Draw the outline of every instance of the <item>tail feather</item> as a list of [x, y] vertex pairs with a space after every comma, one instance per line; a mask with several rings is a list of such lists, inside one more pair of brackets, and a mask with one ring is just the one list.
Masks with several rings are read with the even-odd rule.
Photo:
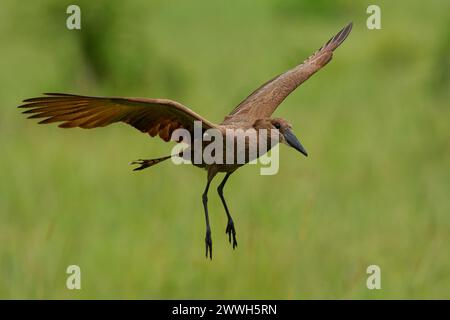
[[171, 154], [170, 156], [163, 157], [155, 159], [141, 159], [131, 162], [130, 165], [141, 165], [138, 167], [133, 169], [133, 171], [139, 171], [157, 164], [170, 158], [171, 158]]

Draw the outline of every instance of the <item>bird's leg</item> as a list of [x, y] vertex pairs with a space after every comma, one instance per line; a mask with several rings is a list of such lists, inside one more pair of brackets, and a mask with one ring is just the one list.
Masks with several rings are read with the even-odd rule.
[[212, 242], [210, 225], [209, 220], [208, 210], [207, 203], [208, 199], [207, 195], [211, 181], [214, 176], [215, 175], [210, 175], [208, 171], [208, 179], [206, 187], [202, 196], [202, 200], [204, 208], [205, 213], [206, 229], [205, 243], [206, 245], [206, 257], [208, 257], [208, 251], [210, 259], [212, 259]]
[[233, 220], [229, 212], [225, 199], [223, 195], [223, 189], [228, 179], [231, 174], [229, 171], [225, 176], [223, 180], [219, 185], [217, 190], [222, 202], [225, 209], [227, 215], [228, 221], [226, 229], [226, 234], [228, 234], [230, 244], [231, 242], [231, 238], [233, 239], [233, 243], [232, 244], [234, 250], [237, 246], [236, 235], [236, 233]]

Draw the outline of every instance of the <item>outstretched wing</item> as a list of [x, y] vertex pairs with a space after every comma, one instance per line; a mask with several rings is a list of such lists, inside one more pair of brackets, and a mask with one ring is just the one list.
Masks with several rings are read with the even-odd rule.
[[352, 28], [352, 23], [350, 23], [333, 37], [323, 46], [301, 64], [290, 70], [270, 80], [257, 89], [234, 109], [225, 119], [223, 124], [230, 123], [241, 120], [249, 120], [270, 117], [271, 115], [282, 101], [301, 84], [323, 67], [332, 59], [333, 51], [346, 39]]
[[22, 113], [31, 114], [30, 118], [46, 118], [38, 123], [44, 123], [62, 122], [58, 127], [67, 128], [77, 127], [86, 128], [102, 127], [117, 122], [124, 122], [153, 137], [158, 135], [165, 141], [169, 141], [173, 131], [178, 128], [185, 128], [193, 133], [194, 121], [201, 121], [203, 129], [216, 128], [216, 125], [203, 118], [185, 106], [175, 101], [164, 99], [131, 98], [111, 97], [94, 97], [66, 94], [49, 93], [42, 97], [33, 98], [24, 100], [25, 103], [18, 108], [30, 108]]

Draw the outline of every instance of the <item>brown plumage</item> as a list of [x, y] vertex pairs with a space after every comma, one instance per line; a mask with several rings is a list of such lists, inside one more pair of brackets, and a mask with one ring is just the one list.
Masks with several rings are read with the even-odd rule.
[[[194, 121], [201, 121], [202, 131], [210, 129], [218, 130], [220, 134], [225, 135], [225, 129], [259, 129], [277, 130], [280, 141], [298, 150], [306, 156], [306, 151], [294, 135], [288, 122], [278, 118], [269, 118], [283, 100], [302, 83], [323, 67], [332, 59], [333, 51], [346, 39], [352, 28], [352, 23], [350, 23], [301, 64], [290, 70], [273, 78], [254, 91], [229, 114], [219, 126], [215, 124], [197, 114], [187, 107], [175, 101], [164, 99], [130, 98], [114, 97], [91, 97], [78, 95], [55, 93], [49, 93], [42, 97], [26, 99], [20, 108], [27, 108], [24, 114], [30, 114], [29, 118], [41, 118], [40, 124], [59, 122], [62, 128], [80, 127], [89, 129], [99, 127], [103, 127], [116, 122], [124, 122], [153, 137], [157, 135], [165, 141], [169, 141], [174, 131], [179, 128], [187, 129], [193, 137], [194, 131]], [[225, 177], [218, 188], [218, 192], [224, 206], [228, 219], [226, 231], [229, 241], [233, 240], [233, 250], [237, 245], [235, 227], [223, 195], [223, 188], [230, 175], [243, 164], [209, 164], [202, 162], [193, 165], [204, 168], [208, 171], [207, 184], [202, 198], [205, 212], [206, 228], [206, 256], [212, 258], [212, 244], [207, 203], [207, 195], [211, 181], [218, 172], [226, 172]], [[172, 157], [167, 156], [162, 158], [147, 160], [138, 160], [131, 163], [141, 165], [134, 170], [141, 170]], [[188, 158], [192, 157], [193, 153], [190, 147], [177, 155]], [[203, 143], [203, 149], [209, 143]]]
[[39, 97], [24, 100], [25, 104], [18, 107], [23, 108], [31, 108], [23, 113], [32, 115], [28, 118], [45, 118], [39, 124], [62, 122], [58, 127], [65, 128], [79, 127], [87, 129], [101, 127], [117, 122], [124, 122], [153, 137], [158, 135], [165, 141], [169, 141], [173, 131], [178, 128], [192, 130], [194, 121], [201, 121], [206, 129], [215, 128], [215, 125], [178, 102], [166, 99], [129, 98], [113, 97], [93, 97], [56, 93], [47, 93], [45, 97]]

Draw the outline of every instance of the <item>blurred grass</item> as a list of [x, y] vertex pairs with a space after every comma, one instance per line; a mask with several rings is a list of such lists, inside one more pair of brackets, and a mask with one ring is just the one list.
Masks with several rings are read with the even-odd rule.
[[[443, 1], [397, 1], [381, 1], [382, 30], [370, 31], [365, 28], [367, 1], [306, 2], [290, 1], [137, 1], [78, 1], [82, 11], [82, 31], [70, 31], [65, 28], [67, 1], [27, 2], [25, 6], [11, 0], [0, 3], [0, 36], [2, 40], [0, 84], [0, 179], [0, 298], [291, 298], [450, 298], [450, 212], [449, 81], [449, 4]], [[64, 130], [27, 121], [15, 107], [22, 99], [50, 91], [100, 95], [167, 97], [180, 101], [217, 123], [247, 94], [272, 76], [302, 61], [351, 19], [356, 23], [353, 31], [332, 62], [289, 97], [275, 114], [289, 120], [312, 156], [306, 159], [282, 146], [280, 172], [274, 176], [260, 176], [257, 166], [246, 166], [233, 175], [225, 191], [237, 227], [239, 248], [233, 253], [225, 235], [226, 216], [213, 187], [210, 200], [215, 260], [206, 262], [203, 253], [204, 224], [201, 197], [206, 173], [190, 166], [175, 166], [169, 162], [135, 175], [126, 163], [137, 158], [165, 155], [171, 147], [121, 124], [97, 130]], [[66, 268], [71, 263], [82, 268], [82, 291], [70, 291], [65, 288]], [[382, 267], [382, 291], [367, 291], [365, 270], [370, 263]]]

